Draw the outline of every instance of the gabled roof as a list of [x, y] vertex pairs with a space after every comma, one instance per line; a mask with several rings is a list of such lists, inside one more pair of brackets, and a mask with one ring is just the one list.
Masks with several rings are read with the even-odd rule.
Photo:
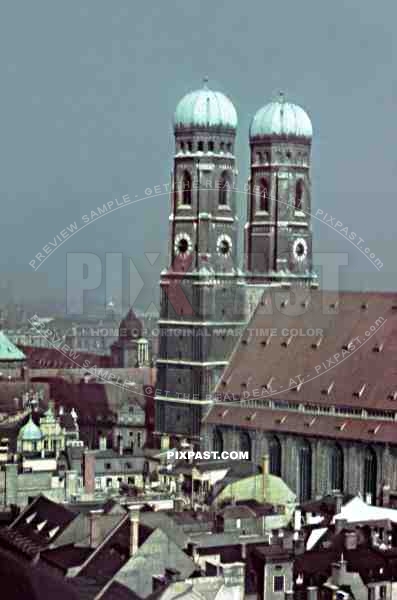
[[37, 548], [42, 549], [50, 545], [69, 525], [76, 518], [76, 514], [71, 511], [64, 506], [53, 501], [42, 495], [38, 495], [33, 501], [17, 518], [9, 527], [8, 532], [14, 538], [17, 545], [23, 546], [25, 541], [27, 545], [37, 546]]
[[[81, 571], [79, 572], [79, 576], [91, 578], [101, 583], [105, 583], [110, 580], [129, 559], [130, 535], [130, 516], [127, 514], [109, 534], [102, 544], [97, 548]], [[139, 522], [138, 547], [142, 545], [147, 538], [152, 533], [153, 529]]]

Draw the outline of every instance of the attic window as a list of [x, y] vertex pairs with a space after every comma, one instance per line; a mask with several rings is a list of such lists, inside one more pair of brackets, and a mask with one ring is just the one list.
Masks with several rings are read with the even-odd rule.
[[60, 528], [60, 526], [56, 526], [55, 528], [51, 529], [48, 533], [49, 538], [53, 538], [58, 532]]
[[255, 412], [250, 415], [246, 417], [247, 422], [248, 421], [252, 421], [255, 420], [256, 416], [257, 413]]
[[267, 391], [271, 390], [271, 385], [274, 380], [274, 379], [273, 375], [264, 386], [264, 387]]
[[334, 387], [334, 381], [332, 381], [328, 387], [329, 388], [325, 388], [322, 390], [322, 394], [326, 395], [330, 395]]
[[342, 348], [344, 350], [351, 351], [354, 346], [352, 341], [348, 342], [348, 343], [343, 345]]
[[376, 427], [369, 429], [369, 433], [376, 435], [379, 431], [381, 427], [381, 425], [377, 425]]
[[40, 523], [36, 525], [36, 530], [40, 532], [45, 526], [47, 524], [47, 520], [45, 520]]
[[373, 348], [373, 352], [382, 352], [384, 344], [382, 343], [378, 344], [376, 344]]
[[26, 516], [25, 522], [28, 524], [32, 522], [36, 516], [38, 514], [35, 512], [33, 513], [31, 513], [27, 518]]
[[321, 336], [317, 341], [312, 343], [312, 348], [314, 349], [318, 349], [322, 342], [323, 338]]
[[284, 340], [283, 341], [281, 345], [284, 347], [290, 346], [289, 345], [292, 341], [294, 337], [293, 335], [290, 335], [288, 339]]
[[365, 391], [367, 387], [367, 385], [365, 382], [358, 390], [353, 393], [353, 396], [360, 398], [361, 398]]

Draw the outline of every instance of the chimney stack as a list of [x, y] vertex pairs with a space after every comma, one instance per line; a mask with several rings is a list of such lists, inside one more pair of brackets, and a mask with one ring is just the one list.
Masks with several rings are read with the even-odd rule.
[[83, 457], [83, 475], [85, 492], [88, 494], [94, 494], [95, 490], [95, 451], [89, 450], [85, 450]]
[[387, 507], [391, 506], [390, 505], [390, 485], [386, 484], [385, 483], [382, 487], [382, 506]]
[[269, 456], [270, 455], [266, 454], [262, 456], [262, 468], [263, 490], [263, 499], [266, 500], [268, 489], [269, 464]]
[[89, 514], [90, 538], [90, 548], [95, 548], [100, 544], [101, 539], [100, 515], [103, 514], [103, 510], [102, 509], [98, 510], [91, 510]]
[[344, 545], [346, 550], [353, 550], [357, 549], [357, 532], [355, 531], [346, 531], [345, 534], [345, 541]]
[[130, 506], [129, 511], [130, 534], [129, 537], [129, 556], [132, 557], [135, 555], [138, 549], [139, 541], [139, 509]]
[[339, 514], [341, 512], [343, 503], [343, 494], [338, 490], [336, 490], [334, 494], [335, 500], [335, 514]]
[[317, 600], [318, 596], [318, 588], [315, 586], [308, 586], [307, 589], [307, 600]]

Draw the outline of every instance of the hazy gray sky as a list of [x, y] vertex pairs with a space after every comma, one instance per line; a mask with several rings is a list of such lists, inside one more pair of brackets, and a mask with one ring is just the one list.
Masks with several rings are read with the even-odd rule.
[[[1, 94], [0, 128], [1, 134], [1, 273], [30, 273], [29, 260], [67, 226], [104, 203], [127, 194], [142, 197], [145, 188], [167, 182], [172, 164], [172, 114], [181, 95], [200, 86], [203, 75], [209, 76], [210, 86], [226, 93], [234, 101], [239, 117], [238, 146], [239, 180], [242, 187], [248, 175], [248, 129], [251, 116], [280, 90], [307, 110], [314, 124], [313, 157], [313, 205], [334, 216], [359, 234], [384, 264], [381, 272], [329, 227], [314, 222], [315, 250], [349, 252], [349, 265], [342, 279], [343, 286], [367, 289], [395, 289], [396, 169], [396, 36], [397, 4], [391, 0], [375, 3], [367, 0], [280, 2], [219, 0], [146, 2], [96, 0], [65, 2], [23, 0], [3, 5], [0, 28]], [[148, 304], [158, 281], [160, 262], [150, 265], [143, 253], [167, 251], [169, 199], [166, 195], [118, 210], [82, 230], [49, 257], [37, 273], [47, 274], [50, 288], [64, 287], [66, 252], [119, 252], [132, 257], [144, 275], [145, 289], [138, 303]], [[31, 284], [30, 276], [27, 291], [34, 297], [46, 291]]]

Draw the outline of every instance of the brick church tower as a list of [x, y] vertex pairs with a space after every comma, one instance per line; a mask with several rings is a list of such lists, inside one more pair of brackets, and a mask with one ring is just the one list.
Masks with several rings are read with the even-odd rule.
[[317, 279], [312, 270], [311, 191], [310, 168], [310, 158], [312, 135], [312, 126], [309, 117], [302, 108], [285, 100], [284, 95], [280, 94], [277, 100], [269, 103], [257, 111], [250, 125], [250, 172], [249, 189], [247, 197], [247, 222], [245, 226], [245, 266], [247, 286], [247, 296], [253, 309], [264, 287], [318, 287]]
[[237, 267], [237, 238], [236, 181], [235, 141], [237, 118], [234, 106], [224, 94], [210, 90], [205, 82], [203, 88], [188, 94], [178, 103], [174, 118], [175, 150], [171, 197], [169, 269], [161, 275], [160, 349], [157, 363], [158, 375], [155, 401], [156, 433], [190, 438], [199, 445], [201, 424], [204, 409], [210, 403], [209, 395], [225, 366], [238, 338], [238, 330], [244, 326], [244, 280]]

